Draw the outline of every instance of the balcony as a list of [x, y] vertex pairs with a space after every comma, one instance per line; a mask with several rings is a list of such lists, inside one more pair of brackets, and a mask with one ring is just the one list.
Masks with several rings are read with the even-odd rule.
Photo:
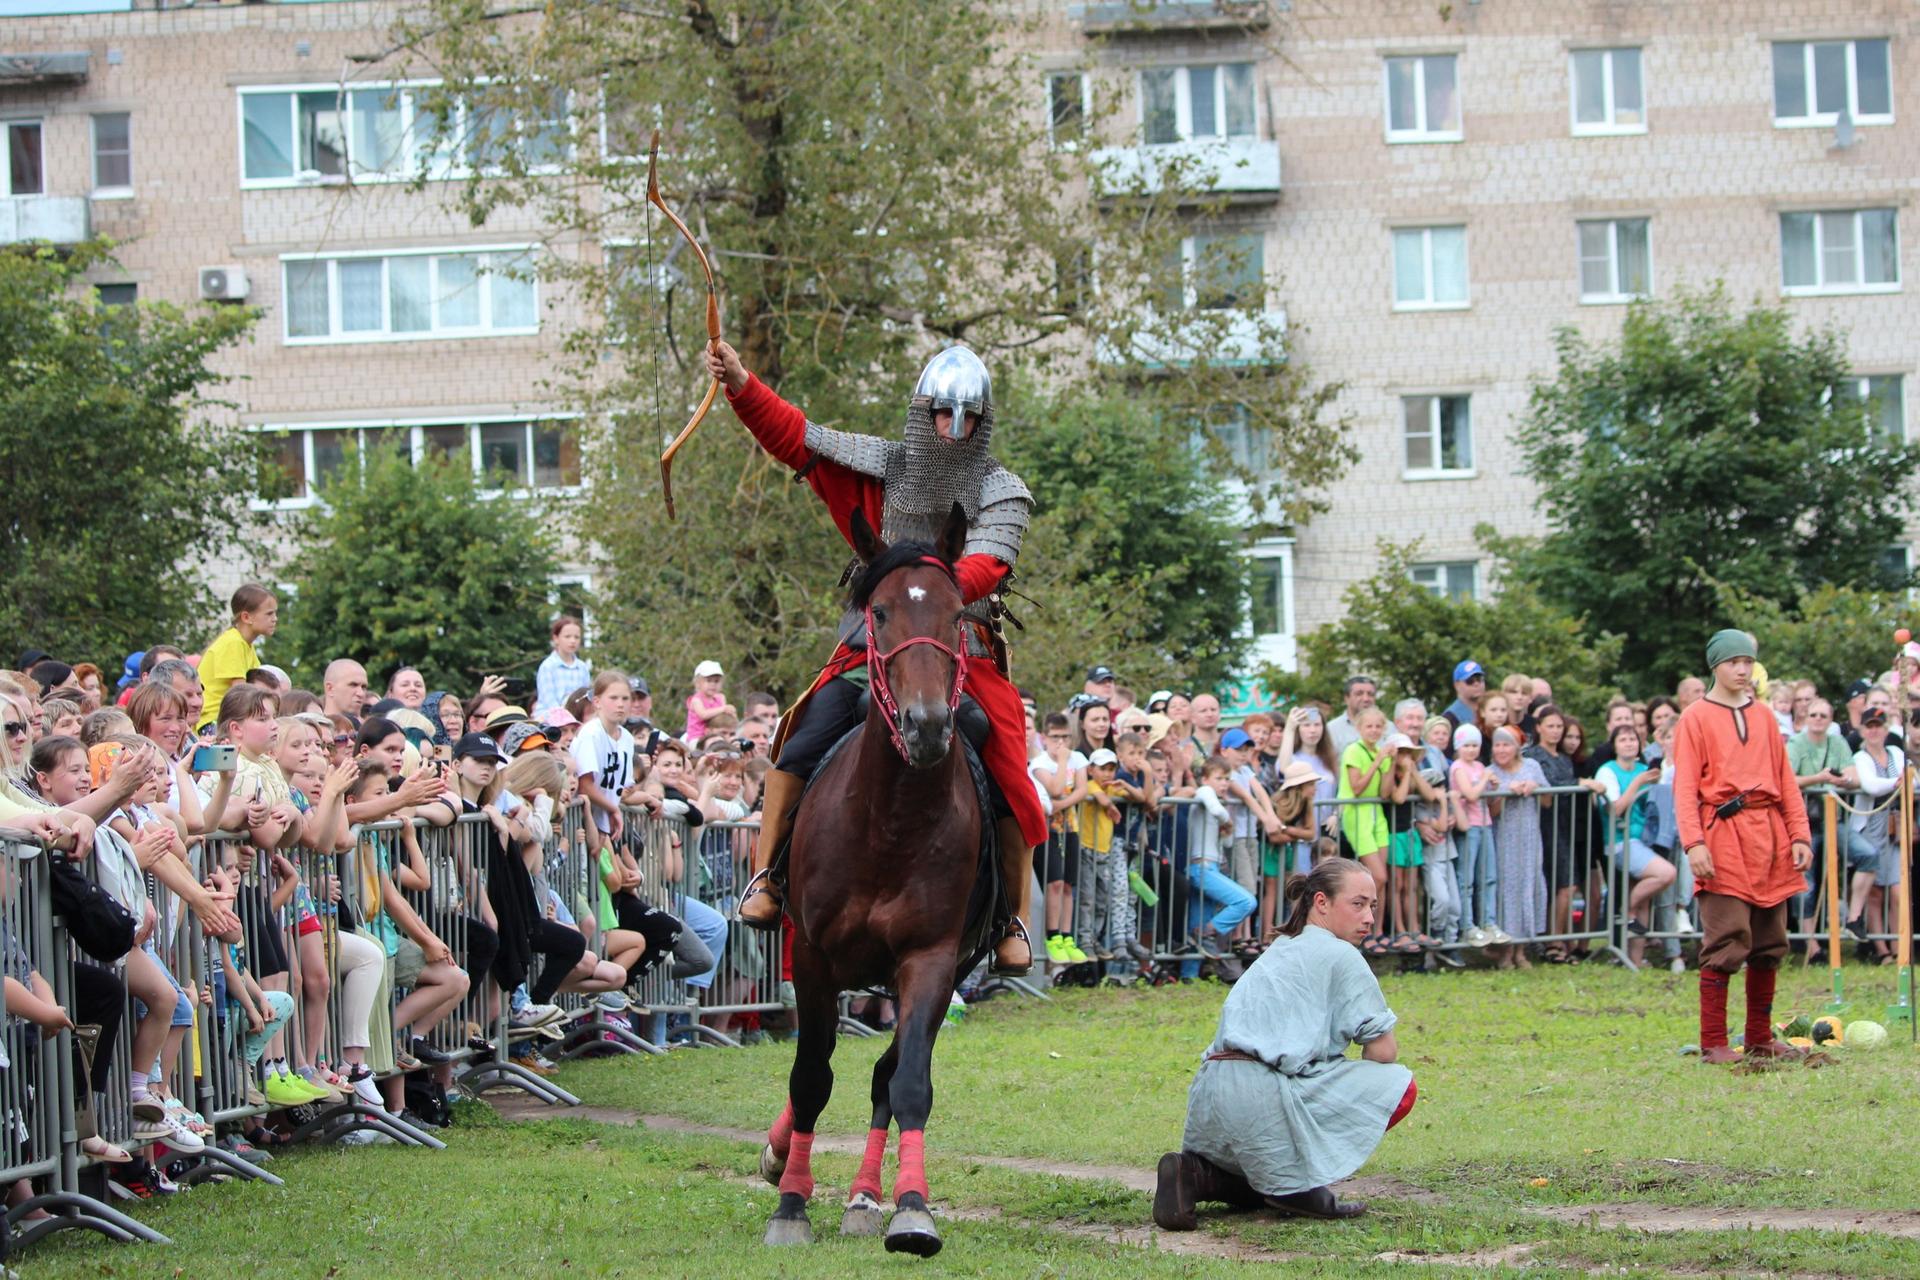
[[1135, 363], [1149, 369], [1169, 369], [1192, 363], [1203, 351], [1214, 364], [1242, 366], [1277, 363], [1285, 359], [1283, 341], [1286, 325], [1286, 311], [1277, 309], [1258, 312], [1195, 312], [1191, 322], [1162, 325], [1151, 308], [1143, 313], [1142, 325], [1123, 345], [1103, 338], [1096, 345], [1096, 357], [1104, 364]]
[[1100, 196], [1110, 199], [1127, 195], [1157, 194], [1171, 183], [1208, 198], [1223, 196], [1238, 204], [1276, 200], [1281, 190], [1281, 164], [1277, 141], [1250, 137], [1200, 139], [1164, 144], [1106, 148], [1091, 153]]
[[1267, 0], [1108, 0], [1071, 7], [1069, 13], [1078, 15], [1083, 32], [1089, 35], [1116, 35], [1264, 30], [1271, 24], [1271, 7]]
[[90, 238], [90, 214], [88, 198], [75, 196], [21, 196], [0, 199], [0, 244], [45, 241], [58, 245], [80, 244]]

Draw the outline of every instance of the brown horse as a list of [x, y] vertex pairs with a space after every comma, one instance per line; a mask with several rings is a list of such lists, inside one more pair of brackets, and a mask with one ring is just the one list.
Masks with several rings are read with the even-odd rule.
[[954, 741], [963, 672], [962, 600], [952, 567], [965, 542], [967, 517], [956, 503], [935, 547], [912, 543], [882, 544], [858, 510], [852, 519], [853, 546], [867, 567], [853, 585], [852, 604], [868, 614], [870, 705], [864, 725], [826, 761], [796, 813], [787, 869], [787, 913], [791, 923], [798, 1040], [786, 1107], [769, 1133], [761, 1170], [782, 1192], [764, 1239], [769, 1244], [810, 1242], [811, 1151], [815, 1125], [830, 1096], [840, 992], [874, 985], [893, 990], [899, 1008], [893, 1041], [874, 1067], [868, 1145], [841, 1222], [842, 1234], [877, 1235], [882, 1225], [880, 1174], [891, 1122], [899, 1123], [899, 1166], [894, 1185], [895, 1213], [886, 1227], [886, 1249], [930, 1256], [942, 1245], [928, 1208], [923, 1156], [924, 1128], [932, 1105], [931, 1056], [962, 963], [986, 935], [978, 896], [983, 816], [964, 750]]

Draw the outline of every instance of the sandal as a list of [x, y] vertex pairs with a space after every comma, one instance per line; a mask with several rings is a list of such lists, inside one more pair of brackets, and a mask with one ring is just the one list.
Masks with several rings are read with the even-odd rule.
[[253, 1146], [262, 1149], [293, 1145], [293, 1139], [289, 1136], [264, 1126], [255, 1126], [244, 1133], [245, 1140]]
[[132, 1155], [124, 1149], [96, 1135], [81, 1140], [79, 1147], [83, 1154], [99, 1162], [107, 1164], [122, 1164], [131, 1163]]
[[1412, 955], [1421, 953], [1422, 947], [1409, 933], [1403, 932], [1394, 936], [1388, 945], [1391, 952], [1403, 955]]
[[1413, 935], [1413, 941], [1423, 950], [1439, 948], [1442, 944], [1436, 939], [1423, 932]]
[[1391, 954], [1385, 935], [1374, 934], [1363, 940], [1362, 949], [1364, 954], [1371, 957], [1384, 957]]

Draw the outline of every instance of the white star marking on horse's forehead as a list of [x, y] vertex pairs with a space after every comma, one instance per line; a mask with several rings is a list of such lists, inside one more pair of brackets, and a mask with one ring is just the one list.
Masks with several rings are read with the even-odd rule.
[[923, 601], [926, 597], [926, 593], [925, 589], [917, 586], [910, 586], [908, 589], [908, 596], [914, 601]]

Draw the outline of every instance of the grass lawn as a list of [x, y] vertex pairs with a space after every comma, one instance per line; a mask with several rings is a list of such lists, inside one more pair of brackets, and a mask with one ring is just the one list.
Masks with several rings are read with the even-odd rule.
[[[1642, 1273], [1920, 1275], [1920, 1239], [1844, 1230], [1848, 1211], [1912, 1209], [1914, 1149], [1920, 1141], [1920, 1055], [1903, 1045], [1823, 1067], [1739, 1077], [1677, 1054], [1694, 1037], [1695, 977], [1586, 968], [1385, 979], [1421, 1101], [1362, 1172], [1392, 1178], [1368, 1216], [1347, 1224], [1293, 1224], [1258, 1215], [1214, 1216], [1184, 1254], [1151, 1248], [1146, 1194], [1075, 1171], [1014, 1170], [967, 1159], [971, 1154], [1147, 1170], [1179, 1137], [1186, 1085], [1224, 996], [1220, 987], [1059, 993], [1049, 1004], [995, 1000], [941, 1036], [928, 1169], [936, 1207], [954, 1212], [940, 1256], [921, 1265], [833, 1235], [853, 1158], [817, 1156], [816, 1246], [770, 1255], [757, 1242], [775, 1193], [751, 1178], [758, 1144], [724, 1136], [664, 1132], [556, 1113], [516, 1124], [468, 1107], [443, 1153], [380, 1148], [295, 1152], [273, 1165], [288, 1187], [205, 1187], [138, 1211], [176, 1241], [170, 1250], [113, 1245], [74, 1233], [41, 1243], [17, 1263], [28, 1276], [287, 1275], [502, 1274], [843, 1276], [914, 1266], [928, 1274], [1088, 1276], [1356, 1275], [1428, 1260], [1439, 1271], [1471, 1275], [1523, 1263], [1536, 1271], [1626, 1267]], [[591, 1105], [757, 1131], [780, 1109], [791, 1050], [774, 1045], [568, 1065], [560, 1080]], [[1590, 1225], [1573, 1206], [1607, 1216], [1641, 1206], [1808, 1211], [1819, 1229], [1638, 1231]], [[823, 1136], [859, 1138], [866, 1128], [868, 1072], [884, 1041], [842, 1040], [836, 1098], [820, 1127]], [[1813, 1011], [1825, 998], [1825, 971], [1783, 976], [1780, 1009]], [[1856, 969], [1848, 979], [1859, 1017], [1888, 998], [1891, 977]]]

